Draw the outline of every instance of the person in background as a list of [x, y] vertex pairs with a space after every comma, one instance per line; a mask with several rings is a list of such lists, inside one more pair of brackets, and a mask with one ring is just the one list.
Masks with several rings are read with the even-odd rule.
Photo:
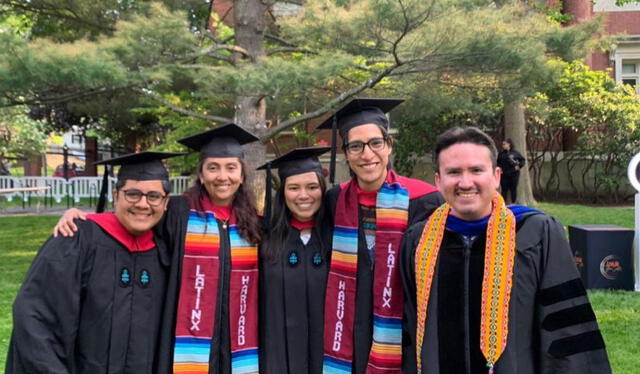
[[426, 217], [444, 201], [434, 186], [418, 180], [397, 175], [391, 166], [390, 159], [393, 147], [393, 139], [389, 133], [389, 120], [385, 114], [403, 101], [396, 99], [361, 99], [352, 100], [317, 128], [331, 128], [339, 133], [343, 143], [342, 148], [353, 178], [329, 191], [325, 199], [329, 217], [334, 218], [331, 258], [327, 283], [324, 320], [324, 371], [334, 373], [361, 373], [382, 370], [386, 373], [401, 373], [403, 301], [402, 285], [399, 273], [400, 242], [406, 227]]
[[63, 237], [51, 238], [41, 247], [28, 272], [14, 303], [13, 316], [13, 329], [5, 371], [9, 374], [44, 373], [84, 373], [89, 374], [113, 372], [134, 374], [155, 373], [154, 366], [166, 292], [170, 258], [171, 254], [164, 242], [153, 233], [152, 228], [158, 224], [166, 210], [170, 188], [167, 171], [162, 164], [161, 159], [180, 155], [175, 153], [143, 152], [104, 161], [100, 164], [121, 165], [114, 193], [115, 213], [88, 214], [85, 221], [77, 222], [77, 231], [72, 238]]
[[500, 185], [503, 197], [507, 202], [507, 194], [510, 193], [511, 203], [515, 204], [517, 201], [517, 188], [521, 169], [525, 164], [525, 159], [519, 152], [515, 150], [513, 141], [509, 137], [502, 142], [502, 149], [498, 155], [497, 164], [501, 169], [502, 173]]
[[407, 230], [402, 249], [402, 275], [405, 288], [406, 334], [408, 339], [404, 348], [404, 373], [474, 374], [499, 373], [520, 374], [606, 374], [611, 372], [602, 336], [575, 264], [562, 225], [552, 218], [536, 210], [516, 205], [507, 206], [498, 191], [502, 169], [496, 167], [497, 152], [492, 139], [475, 127], [461, 128], [455, 127], [438, 136], [435, 148], [436, 184], [446, 201], [430, 217]]
[[328, 151], [329, 147], [296, 148], [259, 168], [260, 169], [277, 168], [280, 184], [276, 192], [273, 210], [273, 218], [268, 220], [266, 238], [260, 248], [261, 256], [260, 319], [261, 374], [321, 374], [323, 355], [323, 320], [330, 247], [330, 225], [325, 224], [322, 204], [326, 186], [318, 156]]

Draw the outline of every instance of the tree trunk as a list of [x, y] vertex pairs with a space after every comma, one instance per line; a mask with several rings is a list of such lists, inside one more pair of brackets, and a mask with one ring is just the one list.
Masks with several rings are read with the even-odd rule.
[[[526, 132], [526, 126], [525, 122], [524, 109], [521, 95], [514, 98], [505, 98], [504, 114], [505, 118], [505, 138], [510, 138], [514, 141], [515, 149], [527, 159]], [[521, 205], [536, 205], [537, 203], [533, 195], [531, 184], [531, 177], [529, 171], [529, 160], [526, 165], [520, 172], [520, 178], [517, 190], [517, 203]]]
[[[262, 137], [266, 132], [265, 120], [266, 114], [266, 104], [264, 99], [259, 99], [249, 96], [238, 96], [236, 100], [235, 115], [234, 122], [246, 129], [258, 137]], [[263, 171], [258, 172], [254, 169], [267, 161], [266, 152], [266, 143], [256, 142], [248, 145], [244, 148], [246, 165], [251, 170], [247, 173], [255, 176], [252, 187], [255, 193], [256, 200], [260, 210], [263, 205], [265, 183], [265, 175]]]
[[[235, 0], [234, 5], [234, 20], [235, 44], [244, 50], [247, 54], [237, 53], [233, 54], [236, 65], [245, 63], [258, 64], [265, 55], [264, 38], [264, 33], [266, 22], [266, 13], [268, 9], [268, 3], [260, 0]], [[259, 92], [241, 93], [236, 97], [234, 122], [257, 136], [262, 138], [266, 133], [266, 102]], [[245, 159], [250, 169], [253, 169], [266, 161], [266, 143], [256, 142], [245, 147]], [[259, 206], [262, 206], [261, 202], [264, 194], [264, 173], [262, 172], [257, 175], [253, 186]]]

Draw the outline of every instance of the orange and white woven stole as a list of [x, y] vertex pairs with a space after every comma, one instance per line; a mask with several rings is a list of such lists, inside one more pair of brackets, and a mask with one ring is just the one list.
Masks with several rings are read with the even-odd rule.
[[[508, 332], [509, 306], [515, 256], [515, 227], [516, 219], [512, 212], [507, 208], [501, 195], [496, 193], [492, 203], [492, 212], [487, 225], [484, 268], [482, 289], [480, 339], [480, 348], [486, 359], [490, 374], [493, 373], [493, 367], [506, 347]], [[438, 256], [444, 234], [447, 218], [451, 208], [449, 204], [444, 204], [431, 215], [422, 233], [415, 255], [415, 266], [417, 297], [417, 316], [416, 349], [418, 372], [422, 373], [422, 352], [427, 314], [427, 309]]]

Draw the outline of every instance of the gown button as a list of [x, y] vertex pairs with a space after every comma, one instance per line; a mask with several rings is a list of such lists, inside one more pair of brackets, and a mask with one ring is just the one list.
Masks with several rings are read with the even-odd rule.
[[297, 253], [294, 251], [293, 251], [289, 254], [288, 261], [291, 266], [295, 266], [298, 264], [299, 260]]
[[142, 288], [146, 288], [149, 285], [150, 281], [150, 275], [148, 270], [144, 269], [140, 272], [139, 283]]
[[322, 257], [320, 253], [318, 252], [317, 252], [313, 255], [312, 260], [313, 265], [317, 267], [321, 265], [322, 263]]
[[124, 267], [121, 270], [120, 277], [119, 282], [120, 280], [120, 286], [123, 287], [127, 287], [130, 285], [131, 281], [131, 274], [128, 268]]

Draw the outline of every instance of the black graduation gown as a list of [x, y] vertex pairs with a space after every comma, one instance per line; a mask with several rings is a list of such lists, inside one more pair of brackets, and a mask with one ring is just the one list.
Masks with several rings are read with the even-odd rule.
[[[549, 374], [553, 373], [572, 374], [606, 374], [611, 372], [601, 335], [587, 296], [574, 263], [562, 226], [552, 218], [543, 214], [527, 214], [518, 222], [516, 238], [516, 256], [509, 314], [509, 332], [506, 349], [495, 365], [495, 374]], [[473, 242], [465, 241], [461, 235], [446, 230], [443, 240], [430, 296], [422, 355], [423, 373], [436, 374], [487, 374], [486, 361], [480, 350], [480, 316], [481, 290], [484, 262], [485, 236], [477, 237]], [[414, 269], [414, 256], [425, 222], [420, 222], [405, 233], [401, 268], [405, 290], [405, 317], [403, 347], [404, 372], [416, 373], [415, 343], [416, 313], [416, 291]]]
[[[328, 244], [327, 237], [320, 241], [318, 230], [313, 230], [309, 241], [306, 246], [300, 238], [300, 231], [290, 226], [290, 232], [281, 254], [274, 262], [261, 258], [260, 279], [260, 373], [265, 374], [300, 374], [309, 373], [322, 374], [324, 311], [326, 282], [329, 264], [328, 250], [322, 248]], [[295, 252], [297, 262], [291, 264], [290, 255]], [[320, 256], [321, 262], [314, 263], [314, 256]]]
[[[360, 216], [358, 247], [358, 264], [356, 298], [356, 309], [354, 319], [354, 339], [353, 374], [359, 374], [366, 372], [373, 336], [373, 282], [374, 272], [366, 242], [364, 231], [362, 227], [362, 212]], [[409, 206], [409, 226], [429, 216], [435, 209], [444, 203], [443, 197], [437, 191], [410, 199]], [[341, 186], [336, 186], [327, 192], [326, 205], [329, 210], [325, 216], [334, 217]]]
[[[14, 304], [13, 319], [14, 326], [5, 370], [6, 374], [31, 373], [83, 373], [90, 374], [113, 373], [154, 374], [153, 365], [166, 287], [166, 273], [169, 257], [163, 244], [156, 238], [156, 248], [142, 252], [131, 252], [92, 221], [76, 221], [79, 229], [72, 238], [51, 238], [41, 247], [28, 272]], [[122, 279], [124, 268], [130, 277]], [[149, 276], [143, 277], [143, 270]]]
[[[171, 207], [165, 215], [161, 235], [174, 251], [171, 261], [171, 266], [168, 276], [168, 285], [164, 316], [160, 334], [159, 363], [156, 373], [172, 373], [175, 338], [176, 321], [182, 270], [182, 261], [185, 250], [184, 246], [189, 214], [189, 205], [187, 199], [181, 195], [171, 198]], [[231, 359], [229, 313], [229, 291], [231, 266], [230, 261], [230, 242], [226, 223], [217, 219], [220, 237], [220, 273], [218, 289], [218, 301], [216, 306], [215, 335], [212, 339], [213, 343], [210, 359], [210, 373], [231, 374]]]

